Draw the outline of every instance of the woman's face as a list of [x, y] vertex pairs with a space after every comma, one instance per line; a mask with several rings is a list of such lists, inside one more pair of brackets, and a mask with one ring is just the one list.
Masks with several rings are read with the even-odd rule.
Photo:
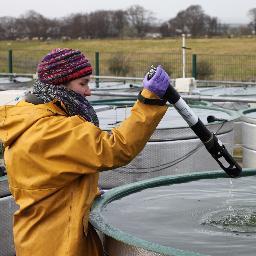
[[76, 92], [85, 97], [91, 95], [91, 91], [89, 87], [89, 83], [91, 78], [91, 76], [89, 75], [87, 76], [73, 80], [68, 83], [67, 84], [67, 88]]

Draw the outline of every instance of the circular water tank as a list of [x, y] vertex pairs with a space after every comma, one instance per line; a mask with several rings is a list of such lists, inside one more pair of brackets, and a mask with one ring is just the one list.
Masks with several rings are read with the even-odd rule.
[[256, 201], [254, 197], [255, 192], [256, 170], [243, 170], [242, 175], [239, 179], [233, 179], [231, 184], [229, 177], [222, 171], [207, 172], [173, 176], [160, 177], [118, 187], [108, 191], [94, 202], [90, 217], [90, 223], [98, 230], [104, 241], [104, 250], [108, 256], [120, 255], [125, 256], [139, 256], [143, 255], [152, 256], [162, 256], [166, 255], [177, 256], [221, 256], [226, 255], [239, 256], [243, 255], [250, 256], [255, 256], [255, 239], [256, 235], [255, 216], [255, 209]]
[[256, 108], [252, 108], [250, 109], [241, 111], [241, 119], [243, 123], [242, 126], [242, 140], [243, 160], [243, 166], [246, 168], [255, 167], [256, 165]]
[[112, 91], [119, 90], [127, 90], [133, 89], [136, 91], [142, 88], [142, 85], [138, 83], [132, 83], [122, 80], [124, 81], [116, 81], [118, 80], [112, 81], [108, 79], [109, 80], [99, 80], [98, 85], [94, 79], [94, 81], [90, 81], [90, 88], [93, 90], [114, 90]]
[[[105, 189], [112, 188], [121, 185], [141, 180], [154, 177], [179, 173], [187, 173], [193, 171], [212, 170], [219, 169], [219, 166], [205, 148], [203, 144], [180, 115], [173, 107], [169, 107], [167, 112], [155, 130], [149, 141], [141, 152], [126, 166], [100, 173], [99, 185]], [[235, 112], [228, 110], [199, 106], [192, 106], [191, 108], [207, 127], [212, 132], [218, 134], [218, 138], [221, 140], [231, 154], [233, 153], [233, 122], [238, 116]], [[116, 108], [98, 113], [100, 123], [100, 127], [104, 130], [109, 131], [129, 116], [132, 107], [116, 107]], [[228, 120], [225, 122], [215, 122], [208, 124], [207, 119], [209, 115]]]
[[[237, 99], [242, 98], [255, 98], [256, 94], [256, 86], [253, 86], [249, 85], [247, 86], [227, 86], [225, 87], [223, 86], [207, 88], [199, 88], [198, 90], [199, 94], [204, 96], [225, 97], [236, 97]], [[230, 102], [213, 102], [213, 107], [214, 105], [216, 106], [228, 109], [241, 111], [242, 110], [248, 109], [250, 107], [255, 105], [255, 103]], [[242, 142], [242, 122], [240, 118], [234, 122], [234, 143], [239, 146]]]
[[[114, 99], [119, 97], [117, 96], [109, 96], [106, 94], [111, 93], [118, 93], [127, 94], [128, 97], [130, 97], [130, 93], [133, 93], [138, 94], [141, 89], [141, 85], [132, 84], [128, 83], [120, 82], [107, 81], [105, 82], [99, 82], [98, 88], [96, 85], [96, 82], [90, 82], [89, 86], [92, 92], [92, 95], [86, 98], [90, 101], [103, 100], [109, 100]], [[137, 98], [137, 95], [134, 96], [133, 99]], [[96, 95], [99, 94], [100, 92], [100, 95]], [[105, 95], [103, 94], [106, 93]]]
[[19, 76], [15, 77], [0, 77], [0, 90], [12, 90], [23, 89], [27, 89], [33, 85], [33, 79], [28, 77], [24, 77]]
[[[219, 87], [203, 88], [199, 88], [198, 90], [200, 95], [206, 96], [223, 97], [237, 97], [237, 99], [242, 98], [248, 98], [252, 97], [255, 98], [256, 94], [256, 86], [239, 86], [233, 87], [229, 86], [225, 87], [221, 86]], [[229, 109], [234, 110], [239, 110], [248, 108], [250, 106], [248, 103], [230, 102], [214, 102], [215, 105], [218, 106]]]

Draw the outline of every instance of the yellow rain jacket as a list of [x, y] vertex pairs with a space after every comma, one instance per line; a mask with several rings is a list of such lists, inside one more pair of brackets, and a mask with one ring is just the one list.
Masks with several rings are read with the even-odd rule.
[[[78, 116], [68, 117], [66, 113], [53, 102], [36, 105], [22, 101], [15, 106], [0, 106], [0, 138], [3, 142], [5, 147], [5, 162], [7, 169], [10, 189], [20, 209], [14, 214], [14, 237], [17, 256], [102, 256], [102, 250], [101, 245], [94, 229], [88, 222], [89, 214], [91, 205], [98, 192], [98, 176], [99, 171], [115, 168], [129, 163], [143, 148], [157, 126], [167, 109], [167, 106], [158, 106], [146, 105], [140, 102], [135, 103], [130, 116], [109, 134]], [[155, 97], [152, 93], [144, 89], [141, 94], [150, 99]]]

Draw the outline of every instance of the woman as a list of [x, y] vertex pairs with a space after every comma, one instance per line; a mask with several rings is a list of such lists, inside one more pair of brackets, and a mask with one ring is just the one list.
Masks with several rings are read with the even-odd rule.
[[162, 68], [158, 67], [156, 73], [151, 80], [144, 79], [143, 83], [144, 87], [140, 98], [149, 100], [158, 105], [145, 104], [139, 101], [136, 102], [129, 117], [109, 133], [101, 130], [95, 111], [86, 99], [91, 93], [88, 85], [92, 72], [92, 68], [88, 60], [79, 50], [65, 49], [55, 49], [45, 56], [37, 67], [38, 79], [34, 85], [32, 93], [28, 94], [26, 98], [15, 106], [4, 106], [0, 108], [1, 117], [0, 138], [3, 142], [5, 147], [4, 154], [10, 189], [20, 209], [14, 214], [14, 236], [16, 256], [43, 256], [47, 255], [56, 256], [70, 255], [75, 256], [85, 255], [90, 256], [102, 255], [102, 248], [99, 238], [88, 220], [91, 205], [95, 197], [99, 195], [98, 182], [99, 172], [128, 164], [143, 148], [157, 126], [167, 109], [162, 99], [169, 84], [169, 77]]

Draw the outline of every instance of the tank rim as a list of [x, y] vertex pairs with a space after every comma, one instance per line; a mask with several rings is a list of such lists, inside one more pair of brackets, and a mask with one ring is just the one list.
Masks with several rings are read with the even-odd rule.
[[239, 112], [241, 121], [253, 124], [256, 124], [256, 118], [248, 117], [247, 114], [249, 114], [253, 112], [256, 112], [256, 108], [247, 108], [249, 109], [241, 110]]

